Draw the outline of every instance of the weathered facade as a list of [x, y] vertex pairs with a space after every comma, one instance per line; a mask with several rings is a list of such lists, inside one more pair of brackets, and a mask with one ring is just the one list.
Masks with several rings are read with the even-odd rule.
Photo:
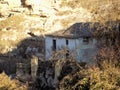
[[51, 57], [53, 53], [51, 52], [56, 51], [58, 51], [64, 48], [68, 48], [69, 50], [69, 52], [77, 61], [88, 62], [94, 58], [95, 54], [96, 54], [98, 49], [97, 46], [97, 40], [94, 38], [93, 33], [93, 28], [91, 28], [90, 23], [76, 23], [66, 30], [62, 30], [58, 32], [56, 32], [52, 34], [46, 35], [45, 43], [46, 53], [46, 60], [50, 59], [50, 57]]

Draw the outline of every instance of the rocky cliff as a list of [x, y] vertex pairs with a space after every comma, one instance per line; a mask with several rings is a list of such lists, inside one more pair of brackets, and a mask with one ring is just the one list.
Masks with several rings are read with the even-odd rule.
[[[106, 0], [105, 1], [95, 0], [70, 0], [0, 0], [0, 45], [1, 52], [4, 53], [8, 52], [10, 47], [12, 48], [10, 50], [17, 45], [20, 41], [26, 39], [24, 38], [29, 38], [34, 37], [27, 33], [31, 33], [37, 36], [43, 35], [41, 36], [43, 36], [48, 33], [51, 33], [55, 31], [65, 29], [69, 27], [71, 25], [77, 22], [86, 22], [100, 21], [100, 19], [105, 20], [120, 19], [119, 15], [120, 5], [119, 0], [114, 1], [110, 1]], [[115, 13], [110, 13], [113, 12]]]
[[26, 38], [30, 38], [31, 36], [31, 35], [27, 33], [33, 33], [33, 34], [38, 36], [43, 35], [47, 33], [51, 33], [57, 30], [65, 29], [71, 25], [76, 22], [83, 21], [81, 22], [90, 21], [91, 19], [91, 13], [86, 10], [87, 9], [81, 8], [83, 7], [73, 9], [69, 7], [66, 6], [62, 7], [61, 4], [62, 2], [59, 0], [0, 0], [0, 39], [0, 45], [1, 53], [5, 53], [9, 51], [9, 49], [12, 50], [13, 48], [17, 48], [15, 46], [22, 40]]

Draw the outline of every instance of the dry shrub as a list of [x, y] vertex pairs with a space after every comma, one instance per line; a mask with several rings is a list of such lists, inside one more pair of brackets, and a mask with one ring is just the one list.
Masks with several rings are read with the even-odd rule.
[[88, 81], [90, 81], [88, 77], [86, 75], [84, 71], [84, 69], [82, 70], [78, 70], [78, 72], [72, 73], [64, 77], [60, 82], [60, 87], [59, 85], [60, 90], [89, 90], [90, 88], [90, 82]]
[[85, 66], [85, 64], [83, 65], [80, 63], [79, 63], [73, 58], [71, 53], [74, 53], [72, 52], [68, 52], [68, 48], [64, 48], [58, 51], [54, 51], [53, 53], [53, 57], [52, 55], [51, 60], [52, 64], [54, 64], [54, 79], [56, 84], [58, 84], [55, 86], [61, 90], [69, 90], [73, 89], [71, 90], [82, 88], [82, 89], [86, 89], [90, 87], [88, 87], [89, 82], [88, 84], [89, 79], [88, 78], [84, 78], [85, 73], [83, 76], [82, 72], [78, 72]]
[[9, 17], [5, 20], [0, 21], [0, 29], [11, 27], [10, 28], [16, 27], [17, 29], [21, 29], [22, 27], [21, 28], [20, 23], [24, 21], [24, 17], [21, 15], [17, 15]]
[[[64, 76], [63, 73], [60, 74], [63, 75], [63, 76], [59, 83], [59, 86], [60, 90], [119, 90], [120, 88], [120, 75], [119, 71], [120, 73], [119, 61], [119, 57], [116, 55], [118, 55], [114, 49], [115, 48], [111, 49], [110, 47], [106, 49], [102, 49], [100, 53], [99, 52], [99, 57], [97, 57], [97, 60], [102, 60], [99, 62], [99, 66], [87, 67], [78, 69], [65, 75]], [[66, 72], [68, 72], [63, 70], [67, 67], [64, 67], [66, 66], [70, 67], [71, 64], [73, 64], [72, 68], [73, 66], [74, 68], [74, 65], [72, 61], [70, 65], [69, 63], [68, 66], [65, 62], [65, 66], [63, 66], [63, 68], [61, 72]], [[79, 63], [77, 62], [76, 62], [77, 64]], [[65, 69], [68, 70], [70, 69]]]
[[74, 9], [74, 8], [78, 8], [83, 7], [85, 9], [86, 9], [94, 15], [92, 17], [94, 21], [98, 21], [102, 22], [112, 20], [112, 21], [117, 20], [119, 20], [120, 18], [120, 12], [119, 14], [120, 8], [120, 1], [118, 0], [69, 0], [71, 1], [67, 0], [69, 1], [65, 0], [62, 0], [61, 7], [68, 6], [66, 7], [70, 7]]
[[[115, 1], [111, 0], [104, 0], [103, 4], [100, 0], [98, 0], [99, 4], [100, 5], [94, 6], [91, 7], [90, 11], [93, 12], [93, 17], [95, 18], [92, 18], [96, 21], [104, 22], [107, 21], [115, 21], [120, 19], [120, 12], [119, 14], [120, 9], [120, 5], [119, 0], [113, 0]], [[96, 5], [95, 3], [94, 5]], [[112, 13], [113, 12], [115, 13]]]
[[66, 0], [62, 0], [62, 2], [60, 6], [62, 7], [67, 6], [73, 8], [78, 8], [76, 7], [80, 6], [80, 1], [78, 0], [74, 0], [68, 1]]
[[4, 73], [0, 74], [0, 90], [27, 90], [27, 89], [26, 85], [19, 84], [21, 83], [16, 80], [12, 80], [3, 72]]
[[72, 11], [68, 10], [64, 11], [58, 12], [57, 13], [56, 15], [61, 16], [65, 15], [69, 15], [72, 14]]
[[119, 71], [120, 73], [120, 68], [119, 67], [115, 67], [114, 64], [111, 64], [105, 61], [104, 62], [102, 65], [103, 67], [102, 71], [100, 68], [97, 67], [91, 68], [87, 71], [90, 73], [90, 89], [93, 90], [119, 90], [120, 88], [120, 75]]
[[[59, 72], [60, 76], [58, 76], [59, 81], [58, 88], [61, 90], [80, 90], [78, 89], [84, 90], [88, 90], [89, 88], [89, 78], [88, 78], [84, 69], [86, 64], [84, 63], [78, 63], [72, 56], [70, 52], [69, 54], [66, 58], [66, 53], [68, 53], [67, 50], [69, 49], [65, 48], [57, 52], [55, 52], [51, 59], [51, 60], [56, 61], [55, 66], [56, 66], [55, 69], [55, 76], [57, 72], [58, 74]], [[58, 68], [59, 66], [60, 68], [60, 69]]]
[[114, 65], [118, 67], [120, 67], [120, 47], [114, 46], [108, 46], [110, 47], [106, 46], [102, 48], [101, 48], [98, 53], [96, 57], [96, 62], [97, 60], [98, 67], [103, 68], [106, 66], [103, 66], [103, 63], [104, 61], [112, 65]]
[[[114, 47], [117, 45], [115, 44], [116, 45], [101, 47], [101, 48], [97, 56], [96, 57], [97, 62], [98, 66], [88, 67], [78, 69], [73, 72], [68, 73], [65, 75], [63, 75], [63, 74], [68, 71], [64, 71], [64, 69], [68, 70], [70, 69], [66, 69], [66, 66], [70, 67], [71, 64], [69, 64], [65, 63], [61, 72], [64, 72], [60, 74], [64, 76], [60, 79], [59, 86], [60, 90], [119, 90], [120, 88], [120, 61], [119, 63], [120, 57], [120, 48], [118, 47]], [[56, 60], [59, 60], [59, 58], [64, 58], [65, 51], [63, 50], [53, 57], [58, 59]], [[71, 58], [71, 63], [73, 64], [75, 62], [72, 62], [75, 59]], [[74, 67], [75, 64], [71, 66]], [[78, 62], [76, 62], [77, 64], [78, 66]], [[65, 60], [69, 59], [67, 58], [68, 59], [63, 59]]]
[[120, 47], [115, 44], [113, 45], [109, 45], [102, 47], [98, 53], [97, 57], [96, 55], [97, 65], [99, 66], [88, 69], [88, 71], [90, 74], [90, 89], [93, 90], [118, 90], [120, 89], [120, 72], [119, 74], [120, 70]]

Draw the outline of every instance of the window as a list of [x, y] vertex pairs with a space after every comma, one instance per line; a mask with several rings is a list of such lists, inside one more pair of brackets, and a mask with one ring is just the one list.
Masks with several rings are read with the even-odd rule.
[[53, 48], [52, 48], [54, 52], [56, 49], [56, 41], [57, 40], [53, 39]]
[[90, 43], [89, 42], [89, 37], [84, 37], [83, 39], [83, 43], [86, 44]]
[[70, 44], [69, 43], [69, 42], [66, 38], [66, 45]]
[[[66, 58], [69, 56], [69, 49], [66, 50]], [[68, 46], [69, 43], [69, 40], [68, 39], [66, 39], [66, 46]], [[68, 48], [68, 47], [67, 47]]]

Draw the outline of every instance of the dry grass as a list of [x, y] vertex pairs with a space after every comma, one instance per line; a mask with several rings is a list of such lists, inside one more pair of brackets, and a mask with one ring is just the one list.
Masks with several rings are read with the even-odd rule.
[[[11, 39], [15, 39], [18, 38], [17, 34], [19, 33], [12, 31], [15, 29], [16, 32], [16, 30], [16, 28], [18, 32], [18, 30], [22, 30], [23, 26], [21, 25], [20, 24], [25, 20], [23, 16], [21, 15], [16, 15], [14, 16], [8, 17], [7, 19], [0, 21], [0, 38], [1, 38], [0, 43], [0, 48], [2, 53], [2, 49], [4, 51], [6, 47], [11, 47], [12, 46], [13, 47], [20, 42], [18, 41], [20, 40], [15, 40], [15, 41]], [[6, 28], [6, 31], [1, 31], [2, 29]], [[8, 28], [8, 32], [7, 30]], [[5, 40], [2, 40], [3, 39]]]
[[14, 80], [11, 80], [5, 73], [1, 73], [3, 74], [0, 74], [0, 90], [27, 90], [27, 87], [25, 85], [21, 85], [18, 81]]
[[76, 17], [73, 17], [69, 18], [63, 19], [62, 18], [61, 23], [64, 28], [68, 28], [71, 24], [72, 23], [76, 20]]
[[[120, 72], [119, 74], [120, 70], [120, 47], [116, 45], [119, 45], [119, 43], [115, 43], [112, 45], [110, 44], [103, 47], [101, 47], [100, 51], [99, 51], [97, 56], [96, 57], [97, 62], [98, 66], [96, 67], [95, 67], [88, 69], [90, 79], [90, 85], [91, 90], [96, 90], [100, 89], [101, 90], [101, 89], [106, 90], [119, 90], [120, 88]], [[111, 41], [109, 42], [113, 43], [113, 41]], [[118, 40], [119, 42], [119, 39]]]
[[106, 59], [102, 60], [105, 61], [101, 63], [102, 69], [100, 67], [96, 66], [83, 68], [84, 69], [77, 70], [77, 72], [73, 73], [71, 73], [67, 75], [64, 77], [63, 78], [60, 82], [60, 90], [77, 90], [75, 89], [80, 90], [119, 90], [120, 88], [120, 67], [117, 65], [116, 64], [114, 61], [110, 62], [109, 63]]
[[6, 40], [8, 41], [4, 40], [0, 40], [0, 54], [4, 54], [8, 52], [10, 48], [11, 50], [12, 47], [16, 47], [17, 45], [20, 41], [16, 40], [17, 41]]
[[64, 11], [61, 11], [56, 14], [57, 15], [61, 16], [64, 15], [68, 15], [72, 14], [72, 11], [68, 10]]
[[102, 65], [103, 65], [104, 69], [102, 70], [101, 70], [97, 67], [91, 68], [87, 71], [90, 72], [90, 86], [91, 90], [103, 90], [101, 89], [106, 90], [119, 90], [120, 88], [120, 75], [119, 71], [120, 73], [120, 68], [119, 67], [115, 67], [114, 64], [111, 64], [105, 61]]
[[24, 21], [24, 17], [21, 15], [17, 15], [9, 17], [5, 20], [0, 21], [0, 29], [7, 28], [8, 28], [11, 27], [9, 28], [17, 27], [15, 28], [20, 29], [21, 28], [20, 23]]
[[65, 6], [73, 8], [73, 9], [83, 7], [83, 8], [88, 10], [89, 12], [93, 13], [93, 17], [92, 17], [94, 21], [104, 21], [115, 20], [119, 20], [120, 18], [120, 12], [119, 14], [120, 8], [120, 0], [101, 0], [103, 1], [99, 0], [71, 0], [67, 2], [66, 0], [65, 1], [63, 0], [61, 4], [61, 7], [64, 7]]
[[80, 1], [78, 0], [72, 0], [67, 2], [67, 0], [62, 0], [62, 2], [60, 6], [63, 7], [65, 6], [73, 8], [78, 8], [76, 7], [80, 6]]

